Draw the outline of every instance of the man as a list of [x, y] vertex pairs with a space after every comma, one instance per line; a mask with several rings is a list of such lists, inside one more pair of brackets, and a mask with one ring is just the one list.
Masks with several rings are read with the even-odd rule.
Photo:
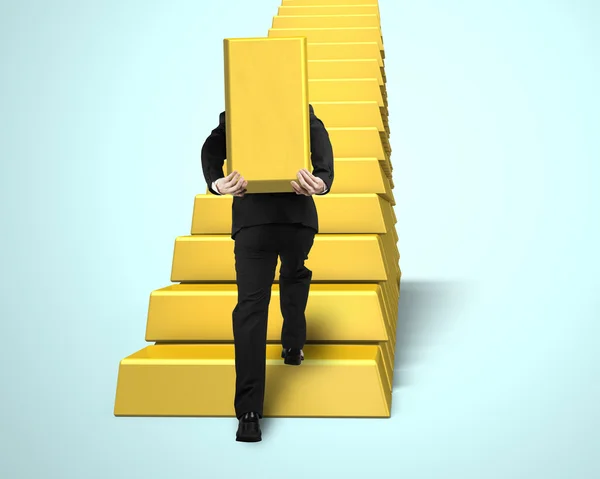
[[235, 355], [236, 387], [234, 406], [239, 421], [236, 441], [257, 442], [261, 440], [260, 420], [263, 415], [266, 363], [266, 343], [268, 312], [278, 255], [281, 261], [279, 281], [280, 287], [280, 306], [284, 322], [281, 335], [284, 363], [299, 366], [304, 358], [303, 348], [306, 338], [306, 326], [305, 311], [313, 272], [303, 265], [312, 247], [318, 228], [318, 215], [312, 194], [327, 194], [332, 185], [334, 176], [333, 152], [328, 133], [322, 121], [315, 115], [313, 107], [309, 105], [312, 174], [305, 169], [298, 171], [297, 180], [291, 182], [294, 193], [246, 194], [247, 181], [236, 171], [225, 177], [223, 168], [226, 152], [225, 112], [220, 114], [219, 125], [205, 141], [201, 153], [203, 173], [211, 193], [219, 195], [233, 194], [231, 238], [236, 242], [234, 248], [238, 302], [232, 314]]

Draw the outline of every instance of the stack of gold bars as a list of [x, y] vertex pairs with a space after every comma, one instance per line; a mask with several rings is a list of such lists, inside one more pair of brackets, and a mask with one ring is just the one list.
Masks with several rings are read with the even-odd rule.
[[[310, 103], [328, 130], [334, 150], [335, 179], [329, 194], [314, 197], [318, 212], [320, 229], [305, 265], [314, 272], [306, 313], [307, 329], [306, 359], [300, 367], [285, 366], [281, 357], [281, 318], [278, 281], [273, 284], [268, 326], [267, 369], [264, 415], [274, 417], [390, 417], [400, 276], [393, 188], [383, 44], [378, 0], [283, 0], [265, 39], [295, 39], [305, 46], [306, 104]], [[154, 343], [120, 361], [115, 407], [116, 416], [235, 416], [233, 404], [235, 380], [232, 313], [237, 301], [231, 220], [232, 196], [214, 196], [207, 191], [195, 197], [191, 235], [176, 238], [170, 286], [151, 292], [145, 341]], [[225, 69], [228, 113], [240, 96], [234, 94], [236, 78], [227, 77], [238, 67], [227, 62], [243, 61], [244, 55], [226, 54], [233, 44], [225, 40]], [[235, 169], [248, 176], [233, 156], [228, 154], [227, 173]], [[281, 68], [280, 74], [296, 74], [298, 70]], [[307, 130], [300, 127], [301, 141], [307, 141]], [[291, 94], [304, 94], [301, 86]], [[279, 67], [288, 60], [279, 57]]]

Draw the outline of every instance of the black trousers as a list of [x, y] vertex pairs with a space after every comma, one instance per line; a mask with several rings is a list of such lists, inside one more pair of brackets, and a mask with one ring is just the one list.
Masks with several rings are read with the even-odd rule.
[[236, 386], [234, 405], [238, 419], [247, 412], [257, 412], [262, 418], [265, 387], [266, 359], [266, 347], [268, 311], [278, 258], [281, 262], [279, 279], [280, 289], [280, 304], [283, 320], [281, 338], [282, 348], [303, 348], [306, 340], [306, 323], [305, 312], [313, 272], [303, 265], [312, 247], [316, 230], [299, 224], [267, 224], [244, 228], [236, 234], [234, 248], [238, 302], [232, 313], [235, 354]]

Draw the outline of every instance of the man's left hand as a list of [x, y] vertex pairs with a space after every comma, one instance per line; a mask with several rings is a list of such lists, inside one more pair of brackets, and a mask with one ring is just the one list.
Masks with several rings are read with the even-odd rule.
[[310, 196], [316, 194], [323, 193], [326, 185], [322, 179], [313, 175], [306, 169], [302, 169], [297, 173], [298, 183], [292, 180], [291, 184], [297, 195], [301, 195]]

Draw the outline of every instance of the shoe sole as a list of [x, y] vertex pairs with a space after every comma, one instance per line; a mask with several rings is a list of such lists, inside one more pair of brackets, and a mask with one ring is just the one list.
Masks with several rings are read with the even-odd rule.
[[262, 439], [262, 437], [243, 437], [237, 436], [236, 439], [237, 442], [260, 442]]
[[291, 365], [301, 365], [302, 361], [301, 357], [285, 357], [284, 360], [284, 364]]
[[284, 364], [291, 365], [299, 365], [301, 364], [303, 360], [302, 356], [287, 356], [285, 352], [286, 351], [282, 351], [281, 356], [284, 360]]

